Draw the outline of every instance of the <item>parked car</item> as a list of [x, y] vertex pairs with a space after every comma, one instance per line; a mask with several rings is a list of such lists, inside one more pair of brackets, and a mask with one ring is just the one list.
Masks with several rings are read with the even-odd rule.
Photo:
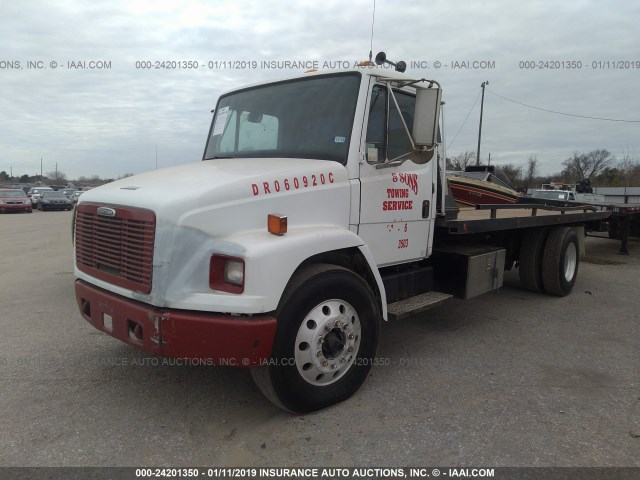
[[71, 210], [73, 207], [72, 201], [61, 191], [45, 191], [39, 196], [37, 203], [37, 208], [42, 211], [49, 210]]
[[79, 197], [85, 192], [81, 191], [75, 191], [74, 195], [72, 199], [73, 203], [77, 203], [79, 199]]
[[0, 212], [4, 213], [13, 212], [23, 212], [32, 213], [32, 204], [26, 193], [20, 189], [0, 189]]
[[78, 189], [72, 188], [66, 188], [61, 190], [64, 194], [68, 198], [73, 201], [73, 199], [74, 195], [77, 190]]
[[38, 200], [41, 194], [46, 191], [50, 192], [54, 190], [53, 189], [49, 187], [33, 187], [28, 191], [28, 196], [31, 198], [31, 202], [33, 207], [37, 207]]

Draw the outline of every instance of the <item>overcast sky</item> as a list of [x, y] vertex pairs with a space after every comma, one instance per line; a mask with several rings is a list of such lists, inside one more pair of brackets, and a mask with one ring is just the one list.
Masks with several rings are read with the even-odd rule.
[[[0, 170], [13, 170], [14, 176], [39, 173], [41, 156], [45, 174], [56, 167], [70, 177], [87, 176], [116, 177], [125, 173], [138, 173], [155, 168], [157, 146], [159, 167], [200, 160], [217, 95], [238, 85], [300, 73], [300, 69], [264, 69], [261, 62], [280, 60], [329, 62], [365, 60], [369, 52], [373, 1], [128, 1], [88, 2], [54, 1], [0, 2]], [[391, 60], [406, 60], [409, 74], [438, 80], [444, 88], [447, 156], [476, 150], [480, 107], [479, 99], [459, 135], [453, 140], [478, 96], [482, 81], [490, 81], [485, 97], [482, 148], [483, 160], [491, 152], [491, 163], [514, 163], [524, 166], [529, 155], [536, 154], [543, 174], [561, 170], [561, 162], [572, 154], [605, 147], [621, 159], [626, 154], [640, 159], [640, 40], [639, 36], [640, 1], [548, 1], [403, 1], [377, 0], [373, 44], [374, 55], [383, 49]], [[136, 61], [197, 61], [198, 70], [136, 69]], [[578, 115], [635, 121], [636, 123], [591, 120], [548, 113], [508, 102], [490, 92], [533, 106]], [[525, 68], [525, 62], [566, 62], [564, 68]], [[89, 69], [89, 61], [110, 62], [110, 68]], [[69, 62], [86, 62], [86, 69], [69, 68]], [[234, 62], [256, 62], [258, 68], [246, 68]], [[581, 62], [581, 68], [567, 69], [570, 61]], [[488, 62], [484, 68], [473, 68], [474, 62]]]

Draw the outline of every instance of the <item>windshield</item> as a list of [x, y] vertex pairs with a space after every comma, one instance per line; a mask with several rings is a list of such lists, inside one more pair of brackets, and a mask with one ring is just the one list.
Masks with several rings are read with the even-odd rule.
[[537, 191], [533, 192], [532, 197], [553, 200], [567, 200], [568, 196], [568, 192], [559, 191], [555, 190], [550, 190], [546, 191]]
[[19, 198], [26, 197], [26, 194], [21, 190], [14, 190], [12, 191], [0, 191], [0, 198]]
[[46, 192], [42, 192], [42, 197], [45, 198], [66, 198], [66, 197], [62, 192], [56, 191], [51, 192], [49, 191], [44, 191]]
[[203, 160], [236, 157], [290, 157], [332, 160], [346, 163], [361, 75], [355, 72], [318, 77], [312, 77], [265, 85], [231, 93], [220, 98], [212, 124]]

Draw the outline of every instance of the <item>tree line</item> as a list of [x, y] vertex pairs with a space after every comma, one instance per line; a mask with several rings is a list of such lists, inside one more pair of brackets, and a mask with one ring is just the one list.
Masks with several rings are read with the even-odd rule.
[[[537, 188], [546, 183], [574, 184], [586, 179], [595, 187], [640, 186], [640, 162], [629, 154], [625, 154], [620, 161], [606, 149], [597, 149], [586, 153], [574, 152], [572, 156], [562, 162], [563, 170], [549, 175], [539, 175], [540, 163], [536, 155], [529, 156], [524, 165], [510, 163], [496, 164], [496, 167], [502, 170], [510, 180], [513, 188], [521, 190], [529, 188]], [[475, 165], [475, 152], [468, 151], [447, 159], [447, 169], [462, 171], [469, 165]]]

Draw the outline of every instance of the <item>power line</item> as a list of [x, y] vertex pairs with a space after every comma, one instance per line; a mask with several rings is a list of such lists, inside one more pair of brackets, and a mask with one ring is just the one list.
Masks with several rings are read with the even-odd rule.
[[529, 108], [550, 113], [567, 116], [581, 118], [604, 121], [620, 122], [627, 123], [640, 123], [640, 120], [632, 120], [618, 119], [599, 117], [574, 114], [547, 109], [530, 105], [508, 98], [497, 93], [487, 89], [488, 92], [498, 97], [510, 102]]
[[461, 131], [466, 123], [476, 104], [480, 95], [481, 91], [479, 91], [477, 96], [463, 123], [458, 131], [452, 140], [446, 148], [450, 148]]

